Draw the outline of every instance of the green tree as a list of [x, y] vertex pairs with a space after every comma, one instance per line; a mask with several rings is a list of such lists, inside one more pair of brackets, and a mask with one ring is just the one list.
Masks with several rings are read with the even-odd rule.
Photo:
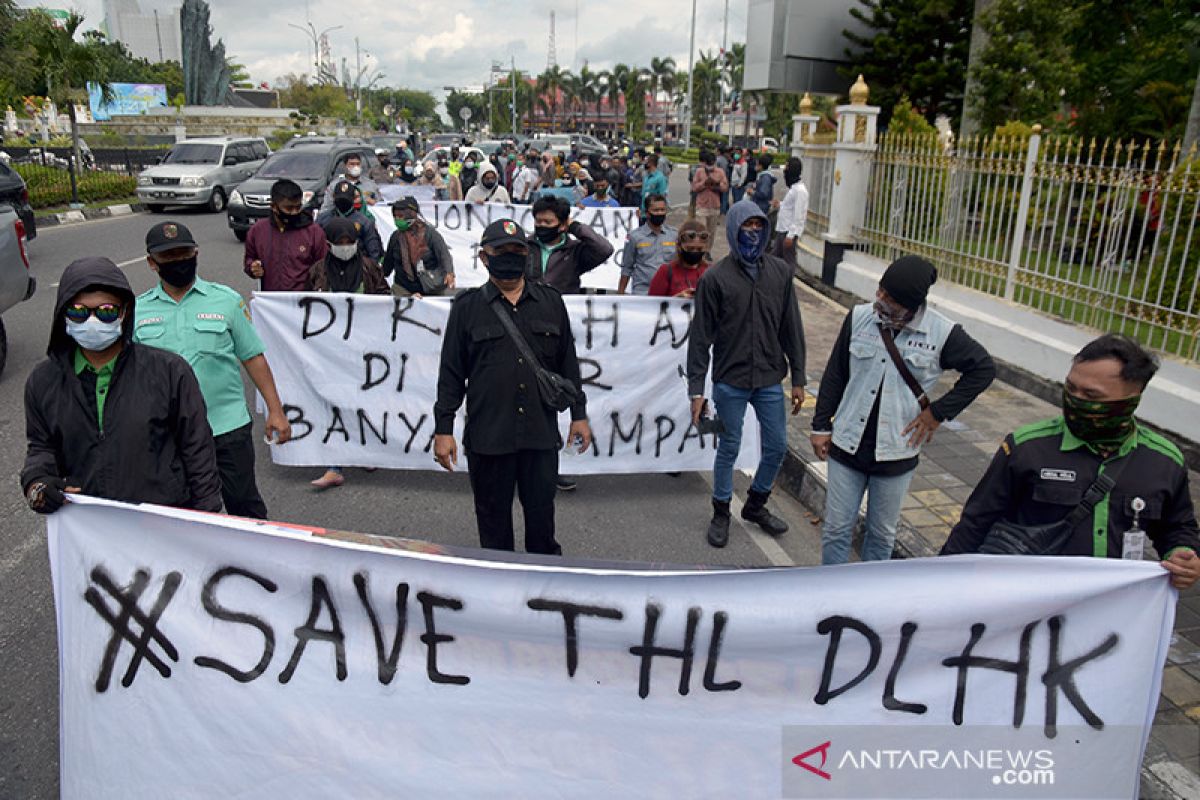
[[[660, 92], [670, 97], [674, 90], [676, 82], [676, 62], [669, 56], [663, 58], [651, 57], [647, 83], [648, 92], [657, 103]], [[661, 134], [665, 140], [668, 119], [666, 106], [664, 106], [662, 118]]]
[[230, 83], [237, 88], [255, 88], [248, 71], [244, 65], [236, 62], [230, 57], [226, 57], [226, 64], [230, 71]]
[[619, 63], [606, 75], [605, 88], [605, 94], [608, 100], [610, 109], [615, 118], [623, 96], [630, 69], [627, 65]]
[[47, 88], [46, 95], [61, 107], [66, 106], [70, 122], [74, 167], [71, 171], [72, 201], [78, 203], [78, 192], [76, 174], [80, 163], [79, 136], [75, 108], [76, 103], [87, 103], [87, 86], [89, 82], [98, 85], [103, 102], [111, 102], [114, 97], [104, 55], [94, 40], [76, 41], [75, 36], [85, 18], [73, 11], [61, 27], [55, 25], [44, 11], [36, 10], [29, 13], [42, 18], [32, 42], [35, 58], [33, 66], [45, 80]]
[[1200, 60], [1200, 11], [1194, 0], [1070, 0], [1075, 9], [1073, 26], [1064, 35], [1079, 69], [1079, 79], [1067, 97], [1075, 116], [1073, 127], [1080, 135], [1100, 137], [1179, 138], [1183, 134]]
[[843, 73], [850, 82], [861, 72], [871, 89], [871, 103], [883, 107], [883, 123], [902, 95], [907, 95], [918, 111], [930, 121], [938, 114], [946, 114], [955, 126], [961, 115], [974, 4], [972, 0], [858, 0], [860, 7], [851, 8], [850, 14], [869, 27], [873, 33], [864, 36], [845, 30], [842, 35], [853, 45], [844, 51], [852, 64]]
[[582, 127], [586, 128], [588, 120], [587, 115], [587, 105], [592, 102], [598, 117], [599, 113], [599, 102], [603, 88], [600, 79], [600, 73], [594, 72], [584, 62], [577, 77], [577, 85], [583, 112]]
[[1068, 40], [1079, 19], [1078, 9], [1068, 0], [996, 0], [981, 20], [989, 41], [980, 54], [979, 63], [971, 65], [977, 96], [971, 100], [982, 130], [989, 130], [1010, 120], [1022, 120], [1028, 122], [1048, 122], [1063, 109], [1067, 98], [1076, 92], [1081, 73]]
[[888, 134], [900, 134], [933, 135], [937, 133], [936, 128], [915, 109], [907, 96], [902, 96], [892, 110], [887, 130]]
[[[466, 93], [455, 90], [448, 94], [445, 101], [446, 108], [451, 130], [464, 130], [471, 124], [480, 125], [487, 115], [487, 106], [486, 97], [481, 94]], [[471, 109], [470, 123], [464, 123], [461, 118], [461, 112], [464, 107]]]
[[546, 109], [550, 116], [550, 125], [552, 130], [557, 129], [557, 115], [559, 95], [563, 88], [565, 79], [569, 73], [564, 70], [558, 64], [547, 68], [536, 80], [536, 92], [541, 102], [542, 107]]
[[625, 81], [624, 91], [625, 103], [625, 128], [628, 136], [635, 139], [644, 135], [646, 118], [645, 107], [645, 96], [647, 84], [647, 71], [640, 68], [633, 68], [628, 71]]

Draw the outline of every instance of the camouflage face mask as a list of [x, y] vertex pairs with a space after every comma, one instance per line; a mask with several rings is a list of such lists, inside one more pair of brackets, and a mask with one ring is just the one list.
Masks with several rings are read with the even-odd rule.
[[1104, 450], [1116, 450], [1136, 428], [1134, 413], [1140, 403], [1141, 395], [1114, 401], [1099, 401], [1087, 400], [1073, 395], [1063, 389], [1063, 414], [1067, 427], [1075, 436], [1091, 445]]

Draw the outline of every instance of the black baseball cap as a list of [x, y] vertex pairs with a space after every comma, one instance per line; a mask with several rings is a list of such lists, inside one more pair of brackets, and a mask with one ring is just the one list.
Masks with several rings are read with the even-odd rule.
[[187, 227], [179, 223], [167, 221], [157, 224], [150, 229], [146, 236], [146, 242], [147, 254], [152, 254], [183, 247], [196, 247], [196, 242]]
[[529, 245], [526, 236], [520, 225], [511, 219], [498, 219], [489, 224], [482, 233], [481, 246], [501, 246], [509, 244]]

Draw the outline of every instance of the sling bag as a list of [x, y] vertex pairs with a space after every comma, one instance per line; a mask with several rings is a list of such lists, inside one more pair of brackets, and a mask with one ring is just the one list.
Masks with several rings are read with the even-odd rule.
[[1058, 522], [1041, 525], [1021, 525], [1004, 520], [995, 523], [988, 532], [978, 551], [983, 554], [1004, 555], [1058, 555], [1069, 540], [1075, 527], [1087, 517], [1098, 503], [1110, 493], [1129, 458], [1127, 455], [1106, 474], [1101, 473], [1087, 490], [1078, 506], [1065, 518]]
[[930, 402], [924, 390], [905, 364], [895, 344], [893, 336], [890, 330], [879, 323], [878, 327], [888, 353], [903, 380], [915, 397], [923, 412], [930, 406]]
[[527, 341], [504, 310], [493, 302], [492, 309], [521, 354], [531, 365], [535, 371], [538, 393], [543, 405], [557, 413], [569, 409], [582, 399], [582, 394], [575, 384], [563, 377], [544, 368], [539, 357], [535, 355]]

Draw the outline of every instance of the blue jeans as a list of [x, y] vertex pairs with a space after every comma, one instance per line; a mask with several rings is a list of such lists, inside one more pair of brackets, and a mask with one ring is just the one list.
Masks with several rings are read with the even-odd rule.
[[864, 493], [868, 496], [865, 535], [861, 554], [863, 561], [886, 560], [891, 558], [901, 506], [915, 470], [897, 476], [885, 477], [867, 475], [829, 458], [827, 494], [822, 529], [822, 565], [846, 563], [849, 559], [852, 534]]
[[782, 386], [778, 384], [754, 389], [744, 389], [717, 382], [713, 387], [713, 402], [718, 416], [725, 425], [726, 432], [720, 435], [714, 466], [714, 500], [727, 503], [733, 495], [733, 470], [741, 445], [746, 405], [753, 406], [761, 434], [761, 457], [751, 489], [765, 494], [770, 491], [786, 454], [787, 444], [787, 406]]

